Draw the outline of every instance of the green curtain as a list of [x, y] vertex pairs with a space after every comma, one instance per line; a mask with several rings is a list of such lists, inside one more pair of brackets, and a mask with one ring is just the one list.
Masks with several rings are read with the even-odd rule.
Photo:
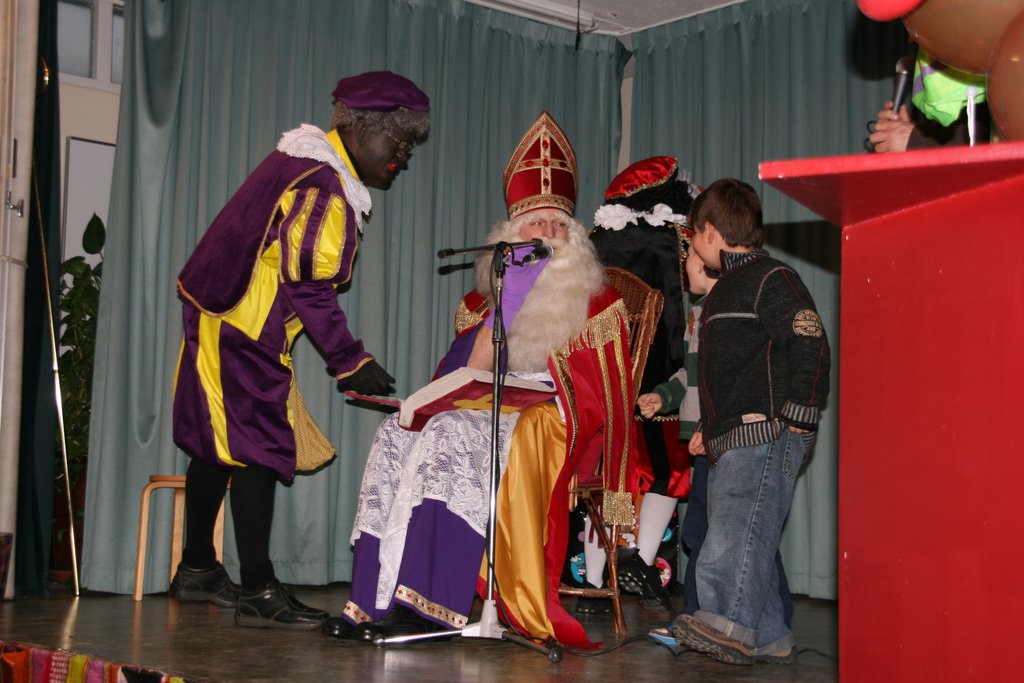
[[[273, 148], [281, 132], [304, 122], [329, 126], [332, 90], [338, 78], [369, 70], [389, 69], [415, 80], [431, 97], [432, 132], [389, 193], [377, 192], [351, 287], [339, 296], [354, 331], [396, 377], [399, 395], [426, 384], [450, 337], [455, 304], [472, 283], [469, 269], [437, 261], [438, 248], [477, 245], [492, 223], [504, 217], [501, 171], [524, 131], [543, 109], [563, 125], [577, 152], [581, 172], [578, 216], [591, 216], [616, 165], [620, 126], [619, 94], [627, 52], [615, 38], [583, 35], [577, 50], [575, 34], [452, 0], [140, 0], [126, 4], [125, 62], [95, 366], [82, 583], [89, 589], [126, 593], [132, 590], [139, 494], [151, 474], [184, 473], [186, 458], [172, 443], [170, 397], [182, 330], [174, 279], [206, 227], [244, 177]], [[307, 585], [351, 578], [349, 536], [365, 457], [382, 414], [345, 403], [308, 341], [296, 347], [297, 376], [310, 411], [337, 448], [340, 457], [325, 470], [278, 488], [271, 554], [281, 580]], [[171, 495], [156, 493], [145, 580], [147, 591], [167, 590]], [[225, 564], [238, 572], [229, 522], [225, 543]]]
[[808, 285], [825, 322], [833, 353], [832, 392], [821, 426], [817, 448], [801, 477], [782, 541], [783, 557], [792, 591], [822, 598], [837, 598], [837, 526], [839, 311], [839, 231], [780, 193], [757, 180], [760, 161], [866, 153], [861, 143], [867, 135], [865, 125], [891, 96], [895, 61], [908, 50], [905, 31], [899, 22], [880, 24], [862, 17], [854, 0], [751, 0], [633, 35], [635, 66], [631, 135], [631, 159], [660, 154], [674, 155], [698, 184], [706, 185], [720, 177], [737, 177], [754, 185], [762, 196], [768, 250], [794, 266]]

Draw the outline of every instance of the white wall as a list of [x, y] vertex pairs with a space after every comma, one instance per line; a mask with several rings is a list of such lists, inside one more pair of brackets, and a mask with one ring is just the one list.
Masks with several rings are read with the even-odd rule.
[[[62, 233], [65, 237], [65, 248], [62, 254], [62, 260], [75, 255], [81, 255], [81, 234], [93, 212], [106, 223], [112, 170], [113, 147], [76, 144], [76, 169], [84, 160], [77, 155], [88, 154], [91, 147], [99, 153], [91, 166], [98, 174], [78, 176], [74, 188], [76, 192], [68, 206], [64, 206], [68, 196], [66, 188], [69, 138], [113, 145], [116, 140], [119, 110], [119, 93], [116, 87], [91, 87], [79, 83], [89, 83], [84, 79], [62, 76], [60, 86], [61, 178], [61, 201]], [[66, 214], [68, 225], [62, 223]]]

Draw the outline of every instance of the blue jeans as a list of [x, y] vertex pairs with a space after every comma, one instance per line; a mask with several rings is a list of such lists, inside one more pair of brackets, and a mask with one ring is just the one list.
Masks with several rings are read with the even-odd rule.
[[734, 449], [723, 454], [708, 474], [708, 532], [700, 552], [696, 570], [697, 591], [700, 608], [694, 617], [757, 650], [758, 655], [783, 653], [796, 643], [785, 621], [782, 601], [779, 594], [779, 572], [776, 560], [783, 525], [790, 509], [796, 479], [806, 455], [806, 444], [801, 436], [785, 428], [779, 438], [770, 443]]
[[[708, 473], [707, 456], [692, 456], [691, 461], [691, 487], [687, 502], [686, 510], [681, 526], [681, 540], [689, 553], [684, 574], [683, 586], [684, 608], [678, 613], [693, 615], [700, 609], [697, 596], [696, 569], [700, 554], [700, 549], [704, 542], [708, 528], [707, 505]], [[787, 625], [791, 625], [794, 608], [791, 594], [780, 554], [777, 550], [775, 559], [779, 574], [779, 594], [783, 604], [784, 619]]]

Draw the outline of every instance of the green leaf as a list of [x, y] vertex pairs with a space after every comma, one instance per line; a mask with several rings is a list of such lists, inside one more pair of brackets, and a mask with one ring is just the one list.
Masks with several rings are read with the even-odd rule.
[[94, 213], [89, 221], [83, 234], [82, 245], [86, 253], [91, 254], [99, 254], [103, 249], [105, 242], [105, 227], [103, 221]]

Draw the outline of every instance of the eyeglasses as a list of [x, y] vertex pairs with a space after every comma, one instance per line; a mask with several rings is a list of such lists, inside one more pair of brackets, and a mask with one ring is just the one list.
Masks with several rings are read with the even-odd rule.
[[407, 158], [410, 156], [415, 147], [415, 142], [412, 142], [399, 139], [384, 129], [383, 133], [389, 138], [396, 143], [398, 154]]

